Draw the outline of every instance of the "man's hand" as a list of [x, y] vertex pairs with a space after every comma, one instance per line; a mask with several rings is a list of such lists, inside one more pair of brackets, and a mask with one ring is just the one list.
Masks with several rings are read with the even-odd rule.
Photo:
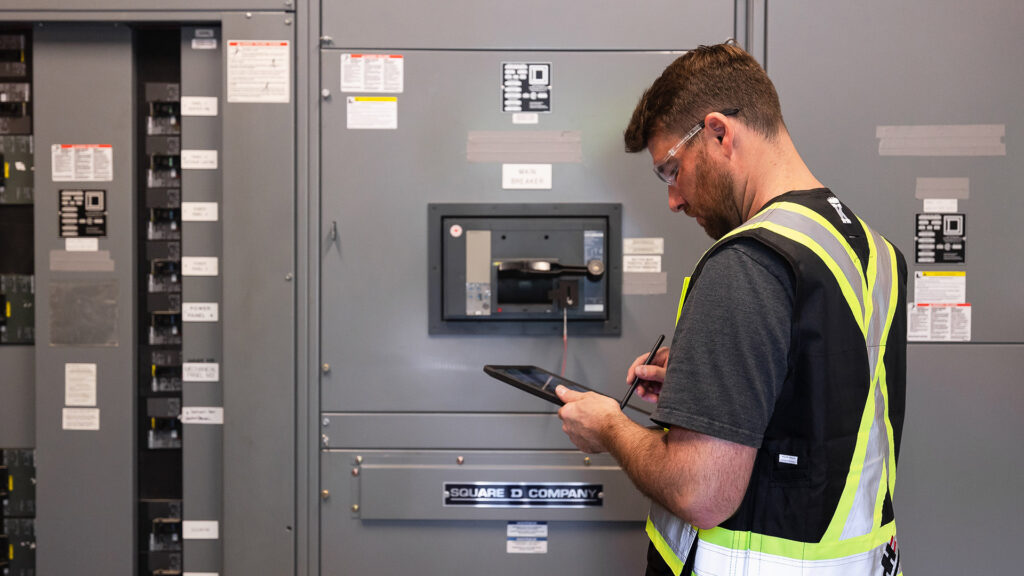
[[639, 376], [642, 381], [636, 389], [636, 394], [645, 400], [651, 402], [657, 402], [665, 376], [665, 370], [669, 354], [669, 347], [661, 347], [649, 365], [643, 365], [648, 354], [642, 354], [635, 359], [627, 372], [626, 383], [630, 384], [635, 376]]
[[616, 399], [593, 392], [581, 393], [559, 385], [555, 391], [558, 397], [566, 404], [559, 409], [558, 414], [563, 422], [562, 429], [579, 449], [586, 453], [599, 453], [608, 451], [608, 435], [620, 420], [630, 420], [623, 414]]

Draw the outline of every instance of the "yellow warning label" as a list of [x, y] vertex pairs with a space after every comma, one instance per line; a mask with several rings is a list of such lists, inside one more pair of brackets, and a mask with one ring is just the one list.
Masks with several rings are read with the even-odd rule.
[[6, 317], [10, 318], [11, 316], [11, 306], [10, 301], [6, 302], [5, 311]]
[[13, 476], [8, 476], [8, 491], [13, 493], [14, 489]]
[[4, 164], [4, 178], [6, 179], [10, 177], [10, 164], [6, 161]]
[[965, 277], [967, 272], [963, 271], [922, 271], [921, 274], [925, 277]]
[[375, 97], [361, 96], [359, 97], [354, 97], [354, 101], [365, 102], [397, 102], [398, 97]]

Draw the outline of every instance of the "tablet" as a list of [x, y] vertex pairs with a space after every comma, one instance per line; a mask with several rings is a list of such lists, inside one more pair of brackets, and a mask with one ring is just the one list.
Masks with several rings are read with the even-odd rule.
[[594, 391], [586, 387], [535, 366], [485, 365], [484, 370], [488, 375], [555, 404], [560, 405], [564, 404], [555, 393], [555, 389], [559, 384], [580, 392]]

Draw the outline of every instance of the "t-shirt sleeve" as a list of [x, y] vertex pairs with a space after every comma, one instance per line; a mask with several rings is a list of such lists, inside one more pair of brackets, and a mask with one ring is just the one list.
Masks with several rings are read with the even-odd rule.
[[792, 324], [793, 282], [789, 264], [781, 255], [752, 239], [739, 239], [718, 250], [705, 263], [699, 279], [691, 288], [673, 337], [665, 381], [652, 420], [663, 427], [681, 427], [743, 445], [759, 447], [786, 377]]

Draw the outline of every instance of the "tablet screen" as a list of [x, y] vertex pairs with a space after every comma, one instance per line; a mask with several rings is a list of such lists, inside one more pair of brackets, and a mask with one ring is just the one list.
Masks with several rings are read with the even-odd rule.
[[535, 366], [504, 366], [488, 365], [484, 367], [486, 373], [493, 377], [558, 405], [563, 404], [556, 395], [554, 391], [557, 386], [562, 385], [573, 390], [581, 392], [592, 391], [586, 387]]

